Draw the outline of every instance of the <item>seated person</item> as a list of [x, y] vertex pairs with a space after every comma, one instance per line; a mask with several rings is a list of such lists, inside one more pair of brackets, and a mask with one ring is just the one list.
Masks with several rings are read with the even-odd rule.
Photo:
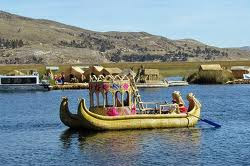
[[178, 105], [178, 111], [175, 112], [177, 113], [187, 113], [187, 109], [184, 104], [184, 102], [182, 98], [183, 97], [181, 97], [179, 92], [175, 92], [172, 94], [173, 100], [172, 101], [173, 103]]
[[179, 107], [180, 113], [187, 113], [187, 109], [182, 103], [178, 105], [180, 106]]

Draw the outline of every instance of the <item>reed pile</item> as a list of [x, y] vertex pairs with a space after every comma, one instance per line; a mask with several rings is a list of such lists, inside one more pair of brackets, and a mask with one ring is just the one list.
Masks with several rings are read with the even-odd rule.
[[226, 70], [222, 70], [224, 71], [202, 71], [196, 72], [190, 75], [187, 79], [187, 80], [189, 83], [200, 84], [224, 84], [228, 82], [229, 81], [233, 81], [234, 79], [234, 78], [231, 72]]

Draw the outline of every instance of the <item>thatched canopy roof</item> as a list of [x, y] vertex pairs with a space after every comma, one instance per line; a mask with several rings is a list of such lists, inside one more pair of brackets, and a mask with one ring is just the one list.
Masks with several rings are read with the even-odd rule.
[[237, 70], [239, 71], [243, 70], [241, 71], [250, 71], [250, 67], [248, 66], [232, 66], [231, 69], [233, 71]]
[[117, 68], [104, 68], [102, 72], [107, 75], [110, 74], [119, 74], [123, 71], [121, 69]]
[[157, 69], [144, 69], [144, 74], [147, 75], [159, 75], [159, 70]]
[[223, 70], [221, 66], [219, 65], [221, 64], [208, 64], [206, 65], [200, 65], [200, 70], [207, 71], [219, 71]]

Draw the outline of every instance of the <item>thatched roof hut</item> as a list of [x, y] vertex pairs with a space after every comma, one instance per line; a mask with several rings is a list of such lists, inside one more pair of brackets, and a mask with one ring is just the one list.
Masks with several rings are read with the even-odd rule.
[[160, 77], [159, 70], [157, 69], [144, 69], [143, 74], [144, 80], [146, 83], [149, 82], [159, 81]]
[[84, 71], [78, 66], [72, 66], [71, 69], [71, 74], [73, 74], [81, 83], [83, 81], [85, 77], [84, 76]]
[[89, 69], [87, 69], [84, 73], [85, 76], [87, 76], [91, 74], [93, 74], [97, 76], [100, 76], [98, 75], [102, 74], [103, 67], [101, 66], [90, 66]]
[[123, 71], [121, 69], [117, 68], [103, 68], [102, 73], [104, 75], [117, 75], [121, 73]]
[[200, 65], [199, 71], [222, 71], [223, 70], [221, 66], [219, 65], [221, 64], [208, 64], [204, 65]]
[[157, 69], [145, 69], [144, 72], [145, 75], [155, 75], [159, 76], [159, 70]]
[[90, 75], [96, 75], [97, 76], [102, 75], [102, 73], [103, 67], [101, 66], [91, 66], [84, 72], [83, 76], [84, 75], [86, 79], [86, 81], [89, 81]]
[[232, 66], [231, 69], [233, 76], [237, 79], [242, 79], [243, 78], [243, 74], [249, 74], [250, 72], [250, 67], [248, 66]]

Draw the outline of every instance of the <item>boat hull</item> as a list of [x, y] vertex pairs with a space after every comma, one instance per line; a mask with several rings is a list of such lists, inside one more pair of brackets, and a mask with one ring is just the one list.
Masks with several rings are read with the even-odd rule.
[[95, 130], [114, 130], [137, 129], [143, 129], [166, 128], [173, 128], [188, 127], [192, 127], [196, 125], [198, 121], [198, 117], [200, 116], [200, 106], [197, 104], [195, 104], [192, 110], [187, 114], [138, 114], [134, 115], [114, 116], [107, 116], [99, 115], [89, 111], [86, 107], [84, 99], [81, 99], [78, 108], [77, 114], [70, 114], [68, 107], [68, 99], [63, 99], [60, 109], [60, 117], [62, 122], [67, 126], [71, 128], [79, 128]]

